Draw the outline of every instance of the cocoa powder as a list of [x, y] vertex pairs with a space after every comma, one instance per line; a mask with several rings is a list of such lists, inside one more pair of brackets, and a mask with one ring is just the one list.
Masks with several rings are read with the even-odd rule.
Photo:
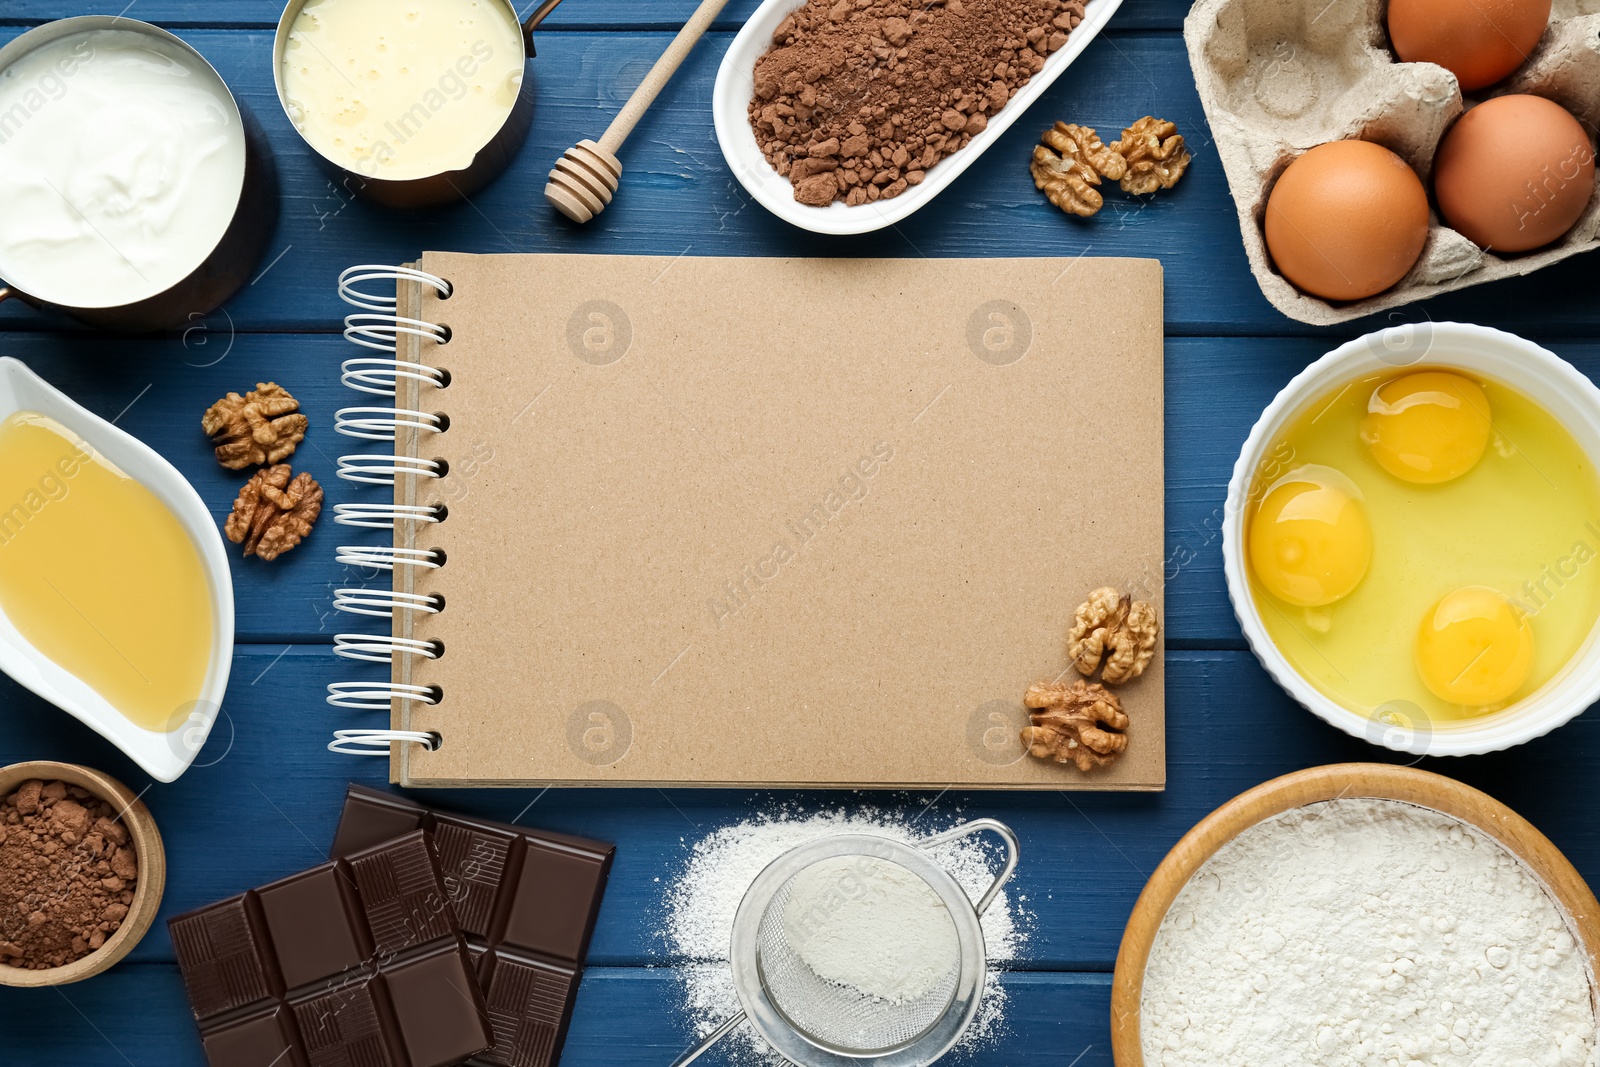
[[749, 116], [759, 146], [777, 172], [790, 179], [798, 202], [821, 207], [838, 200], [857, 205], [892, 197], [921, 182], [930, 166], [967, 145], [1067, 40], [1084, 15], [1084, 0], [809, 0], [777, 28], [771, 49], [756, 62]]
[[100, 948], [121, 925], [133, 901], [139, 866], [129, 833], [115, 808], [83, 789], [57, 781], [28, 780], [0, 802], [0, 964], [38, 971], [71, 963]]

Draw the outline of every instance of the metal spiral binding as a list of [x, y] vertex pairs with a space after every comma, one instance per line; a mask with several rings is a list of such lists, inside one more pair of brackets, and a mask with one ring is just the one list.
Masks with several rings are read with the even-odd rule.
[[[349, 268], [339, 276], [339, 296], [358, 310], [344, 319], [344, 337], [356, 345], [385, 355], [355, 357], [341, 362], [341, 382], [350, 389], [373, 396], [396, 398], [402, 380], [443, 389], [450, 385], [449, 370], [398, 358], [400, 339], [413, 336], [442, 346], [452, 339], [449, 326], [400, 315], [398, 288], [382, 293], [371, 292], [370, 285], [408, 282], [431, 287], [442, 300], [451, 297], [454, 288], [447, 280], [413, 268], [366, 264]], [[365, 441], [394, 442], [400, 430], [433, 435], [449, 428], [447, 415], [395, 407], [350, 407], [336, 411], [335, 428], [339, 433]], [[444, 461], [403, 456], [351, 454], [338, 458], [339, 477], [363, 485], [394, 486], [401, 477], [438, 480], [448, 473]], [[327, 703], [337, 707], [368, 711], [388, 711], [395, 701], [435, 706], [443, 695], [437, 687], [387, 682], [339, 682], [328, 685]], [[379, 634], [336, 634], [333, 652], [344, 659], [393, 664], [404, 658], [437, 659], [444, 653], [441, 642]], [[352, 614], [391, 619], [398, 613], [436, 614], [443, 610], [444, 598], [385, 589], [341, 588], [334, 592], [334, 608]], [[336, 523], [365, 529], [393, 530], [401, 523], [440, 523], [447, 515], [445, 504], [339, 503], [334, 508]], [[443, 742], [439, 734], [429, 731], [352, 729], [335, 731], [328, 750], [355, 755], [389, 755], [397, 744], [417, 744], [432, 752]], [[436, 569], [445, 564], [443, 551], [360, 545], [338, 547], [336, 561], [345, 565], [393, 572], [400, 567]]]
[[448, 281], [422, 271], [411, 268], [376, 265], [359, 265], [342, 272], [339, 281], [339, 294], [342, 300], [362, 310], [345, 318], [345, 337], [353, 343], [374, 350], [395, 353], [398, 335], [407, 334], [444, 343], [449, 337], [448, 327], [398, 315], [398, 295], [373, 294], [360, 287], [374, 281], [411, 281], [432, 286], [442, 299], [447, 299], [454, 292]]
[[338, 457], [338, 475], [348, 481], [372, 485], [395, 485], [395, 477], [403, 475], [436, 479], [444, 476], [448, 465], [440, 460], [378, 454], [374, 455], [352, 454]]
[[406, 655], [437, 659], [443, 655], [443, 644], [435, 640], [429, 641], [380, 635], [346, 633], [335, 635], [334, 653], [344, 658], [361, 661], [392, 664], [397, 656]]
[[400, 505], [389, 503], [341, 503], [334, 506], [335, 520], [338, 524], [373, 529], [393, 529], [396, 521], [430, 523], [444, 522], [447, 512], [444, 504], [424, 505]]
[[356, 344], [376, 351], [396, 353], [399, 334], [415, 336], [441, 344], [447, 343], [450, 338], [449, 328], [443, 325], [392, 314], [353, 314], [346, 317], [344, 335], [346, 339]]
[[414, 429], [431, 433], [442, 433], [448, 426], [448, 417], [441, 414], [396, 408], [364, 407], [340, 408], [335, 414], [335, 431], [347, 436], [379, 442], [394, 442], [397, 429]]
[[421, 744], [429, 751], [436, 751], [442, 743], [441, 735], [431, 732], [415, 731], [346, 729], [334, 731], [335, 740], [328, 745], [329, 751], [344, 754], [363, 756], [389, 756], [395, 743], [410, 743]]
[[387, 682], [340, 682], [329, 684], [327, 702], [333, 706], [356, 710], [388, 711], [393, 701], [419, 702], [430, 706], [439, 703], [443, 693], [436, 687]]
[[400, 548], [385, 545], [375, 546], [342, 546], [337, 549], [336, 562], [347, 565], [393, 572], [396, 566], [410, 566], [436, 570], [444, 565], [444, 557], [442, 550], [434, 549], [427, 550]]
[[351, 267], [342, 272], [339, 278], [339, 296], [346, 303], [370, 312], [393, 313], [398, 307], [397, 295], [370, 294], [357, 287], [373, 281], [397, 282], [403, 280], [418, 282], [432, 286], [442, 299], [447, 299], [454, 293], [450, 282], [431, 274], [414, 268], [366, 264]]
[[444, 599], [437, 594], [429, 595], [399, 592], [390, 589], [342, 588], [335, 590], [333, 605], [336, 610], [372, 617], [393, 618], [396, 611], [419, 612], [429, 614], [439, 614], [444, 609]]
[[394, 397], [398, 378], [404, 378], [435, 386], [442, 389], [448, 386], [450, 379], [449, 373], [442, 368], [396, 359], [363, 357], [344, 361], [341, 365], [341, 382], [348, 388], [373, 395]]

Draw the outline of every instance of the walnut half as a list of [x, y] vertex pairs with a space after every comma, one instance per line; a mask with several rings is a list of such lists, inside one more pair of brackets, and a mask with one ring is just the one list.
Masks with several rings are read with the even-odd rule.
[[1036, 188], [1044, 192], [1050, 201], [1067, 213], [1085, 217], [1095, 214], [1103, 205], [1103, 197], [1096, 187], [1100, 185], [1102, 177], [1118, 180], [1126, 173], [1127, 164], [1121, 155], [1104, 145], [1093, 128], [1058, 122], [1041, 136], [1041, 143], [1034, 148], [1030, 168]]
[[1030, 687], [1023, 701], [1030, 710], [1031, 725], [1021, 730], [1021, 740], [1031, 755], [1061, 763], [1073, 763], [1083, 772], [1110, 766], [1127, 747], [1129, 720], [1116, 696], [1100, 685], [1088, 683], [1080, 679], [1070, 683], [1039, 683]]
[[1120, 180], [1121, 188], [1131, 195], [1147, 195], [1162, 189], [1171, 189], [1185, 173], [1191, 158], [1185, 147], [1184, 139], [1172, 122], [1147, 115], [1123, 130], [1122, 138], [1109, 146], [1126, 160], [1127, 170]]
[[225, 468], [238, 470], [255, 465], [279, 463], [290, 456], [304, 436], [308, 425], [307, 417], [299, 412], [299, 404], [288, 392], [274, 382], [257, 383], [256, 389], [242, 396], [236, 392], [231, 392], [211, 406], [203, 415], [201, 427], [212, 439], [217, 459]]
[[306, 471], [294, 476], [289, 465], [280, 464], [259, 470], [241, 489], [223, 531], [231, 542], [244, 545], [244, 556], [254, 555], [269, 562], [298, 545], [310, 532], [320, 514], [324, 495], [322, 488]]
[[1159, 623], [1154, 608], [1145, 601], [1134, 601], [1113, 587], [1103, 587], [1092, 592], [1078, 609], [1068, 637], [1067, 654], [1080, 674], [1089, 677], [1104, 663], [1103, 681], [1114, 686], [1131, 680], [1143, 672], [1153, 657], [1159, 630]]

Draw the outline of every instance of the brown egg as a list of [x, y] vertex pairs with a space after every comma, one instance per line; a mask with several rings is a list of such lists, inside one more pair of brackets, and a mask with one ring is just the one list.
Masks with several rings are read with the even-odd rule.
[[1426, 192], [1415, 172], [1396, 154], [1379, 145], [1356, 139], [1319, 145], [1296, 159], [1280, 176], [1269, 197], [1265, 215], [1265, 243], [1279, 271], [1298, 288], [1325, 299], [1347, 301], [1373, 296], [1397, 283], [1417, 261], [1427, 236], [1429, 210]]
[[1456, 75], [1463, 92], [1497, 83], [1523, 64], [1542, 36], [1551, 17], [1551, 0], [1390, 0], [1387, 22], [1392, 43], [1399, 58], [1406, 62], [1430, 62], [1444, 67]]
[[1586, 130], [1572, 114], [1550, 100], [1528, 94], [1493, 98], [1468, 110], [1444, 136], [1434, 161], [1434, 186], [1439, 209], [1446, 222], [1474, 243], [1497, 252], [1520, 252], [1544, 246], [1569, 231], [1586, 209], [1596, 187], [1594, 150]]

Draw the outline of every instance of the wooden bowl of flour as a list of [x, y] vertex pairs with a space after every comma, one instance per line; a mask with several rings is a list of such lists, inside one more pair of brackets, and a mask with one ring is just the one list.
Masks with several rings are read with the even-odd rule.
[[1192, 877], [1226, 845], [1257, 824], [1298, 808], [1335, 800], [1369, 799], [1399, 802], [1434, 811], [1476, 828], [1518, 859], [1540, 882], [1563, 913], [1580, 958], [1586, 962], [1593, 997], [1594, 976], [1600, 969], [1600, 902], [1566, 857], [1530, 823], [1488, 795], [1448, 778], [1413, 768], [1379, 764], [1346, 764], [1313, 768], [1272, 780], [1229, 801], [1195, 826], [1170, 852], [1147, 883], [1128, 922], [1117, 959], [1111, 1003], [1112, 1046], [1116, 1067], [1146, 1067], [1141, 1024], [1146, 969], [1166, 915]]

